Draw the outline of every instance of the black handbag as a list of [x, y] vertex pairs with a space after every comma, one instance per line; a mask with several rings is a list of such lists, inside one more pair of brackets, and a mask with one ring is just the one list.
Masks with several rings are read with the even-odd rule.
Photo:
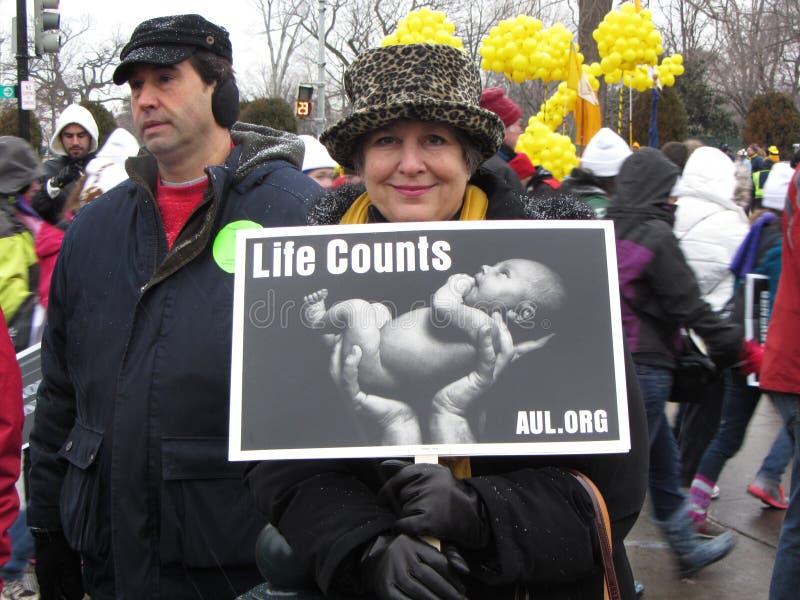
[[705, 397], [707, 388], [718, 378], [718, 371], [714, 362], [698, 347], [693, 338], [688, 332], [682, 331], [681, 352], [676, 358], [676, 367], [673, 373], [673, 382], [669, 401], [678, 402], [701, 403]]

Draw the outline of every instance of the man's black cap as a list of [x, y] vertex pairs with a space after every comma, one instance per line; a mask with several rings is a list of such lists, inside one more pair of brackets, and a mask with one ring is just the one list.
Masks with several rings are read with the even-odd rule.
[[127, 81], [133, 64], [140, 63], [160, 65], [173, 65], [184, 61], [201, 48], [217, 54], [232, 63], [232, 47], [227, 30], [208, 21], [199, 15], [189, 14], [153, 18], [145, 21], [138, 25], [120, 55], [121, 62], [114, 72], [112, 81], [119, 86]]

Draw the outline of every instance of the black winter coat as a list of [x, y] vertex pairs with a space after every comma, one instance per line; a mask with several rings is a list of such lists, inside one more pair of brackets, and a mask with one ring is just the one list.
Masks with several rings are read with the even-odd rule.
[[58, 156], [43, 163], [44, 174], [40, 180], [42, 186], [40, 190], [32, 200], [32, 206], [42, 219], [53, 225], [57, 224], [62, 218], [62, 214], [66, 201], [77, 184], [77, 180], [63, 186], [57, 195], [51, 198], [47, 190], [47, 182], [61, 171], [65, 167], [74, 163], [79, 167], [81, 171], [85, 171], [86, 166], [96, 155], [96, 151], [78, 159], [74, 159], [69, 156]]
[[[601, 561], [590, 499], [566, 469], [575, 467], [588, 475], [603, 493], [611, 516], [615, 564], [625, 599], [634, 598], [633, 581], [623, 541], [638, 516], [644, 500], [648, 468], [648, 448], [646, 420], [631, 358], [626, 351], [627, 388], [632, 449], [626, 454], [526, 457], [472, 457], [472, 477], [465, 481], [477, 491], [487, 510], [494, 543], [483, 552], [466, 555], [472, 571], [467, 596], [472, 600], [514, 598], [515, 585], [525, 585], [536, 599], [579, 599], [602, 598]], [[383, 532], [391, 532], [396, 517], [389, 507], [377, 501], [377, 492], [385, 481], [377, 459], [268, 461], [253, 464], [246, 476], [259, 508], [284, 535], [302, 563], [328, 597], [355, 598], [363, 588], [358, 558], [368, 542]], [[517, 195], [489, 172], [481, 169], [471, 182], [482, 188], [490, 199], [488, 219], [549, 218], [592, 218], [592, 212], [579, 201], [562, 197], [541, 202]], [[360, 190], [348, 190], [327, 196], [324, 202], [310, 209], [309, 217], [314, 224], [336, 224]]]
[[651, 148], [643, 148], [625, 161], [617, 177], [617, 189], [607, 214], [614, 222], [624, 331], [635, 362], [659, 367], [674, 368], [679, 339], [678, 333], [681, 326], [694, 329], [707, 343], [710, 357], [721, 368], [728, 367], [736, 361], [743, 337], [742, 328], [733, 323], [721, 320], [701, 297], [699, 286], [673, 233], [675, 205], [668, 205], [669, 196], [678, 174], [678, 168], [659, 151]]
[[[232, 598], [259, 581], [253, 553], [256, 536], [264, 524], [241, 480], [244, 465], [227, 461], [233, 277], [215, 241], [233, 237], [218, 234], [225, 225], [246, 219], [267, 226], [303, 225], [306, 220], [303, 202], [318, 195], [322, 189], [298, 171], [302, 145], [294, 136], [252, 126], [237, 125], [232, 132], [235, 145], [225, 165], [208, 167], [209, 190], [169, 250], [154, 196], [157, 174], [155, 159], [147, 154], [127, 161], [130, 178], [82, 209], [67, 231], [52, 281], [48, 321], [42, 347], [43, 380], [39, 389], [35, 423], [31, 436], [29, 526], [63, 531], [70, 545], [81, 553], [89, 592], [93, 599]], [[203, 581], [206, 574], [224, 582], [223, 592], [216, 593]]]

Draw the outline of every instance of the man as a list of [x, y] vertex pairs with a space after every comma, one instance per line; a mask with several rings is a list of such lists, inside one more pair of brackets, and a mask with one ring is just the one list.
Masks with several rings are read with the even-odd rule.
[[772, 162], [773, 164], [777, 164], [780, 160], [780, 151], [777, 146], [771, 145], [768, 149], [768, 153], [767, 160]]
[[796, 217], [800, 211], [800, 180], [800, 166], [797, 166], [788, 189], [783, 216], [782, 268], [770, 321], [760, 376], [760, 387], [769, 394], [782, 416], [793, 443], [793, 463], [789, 504], [783, 523], [777, 549], [769, 596], [770, 600], [780, 600], [794, 598], [800, 585], [800, 571], [797, 567], [800, 554], [800, 332], [798, 316], [798, 308], [800, 300], [800, 258], [798, 254], [798, 242], [800, 238], [800, 220]]
[[610, 199], [615, 190], [615, 179], [623, 162], [632, 152], [629, 146], [619, 135], [609, 128], [603, 127], [597, 131], [585, 147], [581, 158], [580, 167], [573, 168], [569, 176], [562, 181], [560, 189], [566, 192], [574, 193], [593, 210], [596, 218], [601, 219], [605, 218]]
[[747, 157], [751, 164], [751, 172], [755, 172], [763, 169], [763, 163], [765, 159], [762, 155], [763, 151], [758, 144], [752, 143], [746, 147], [746, 151]]
[[751, 201], [748, 213], [761, 208], [762, 208], [764, 190], [764, 186], [769, 175], [771, 168], [776, 162], [768, 158], [762, 160], [758, 169], [754, 167], [751, 176], [752, 186]]
[[18, 353], [30, 345], [35, 326], [36, 314], [36, 291], [40, 272], [34, 249], [33, 232], [26, 222], [30, 216], [23, 209], [25, 196], [38, 188], [38, 178], [41, 174], [41, 164], [32, 147], [23, 139], [11, 136], [1, 136], [0, 141], [0, 308], [5, 315], [5, 319], [14, 347]]
[[43, 598], [81, 598], [79, 571], [93, 600], [144, 598], [234, 598], [260, 581], [254, 558], [255, 538], [264, 525], [240, 479], [244, 464], [227, 462], [233, 275], [234, 231], [244, 227], [305, 225], [303, 202], [322, 190], [299, 171], [304, 146], [294, 135], [236, 122], [239, 104], [228, 31], [195, 14], [148, 19], [136, 27], [114, 74], [115, 84], [129, 83], [134, 124], [145, 150], [125, 164], [130, 178], [83, 208], [67, 231], [51, 285], [48, 323], [42, 346], [43, 378], [38, 394], [36, 423], [31, 435], [32, 473], [28, 519], [37, 540], [37, 571]]
[[498, 115], [505, 125], [505, 134], [503, 143], [495, 156], [486, 161], [483, 166], [500, 175], [515, 191], [533, 196], [542, 195], [536, 191], [541, 190], [547, 198], [548, 192], [559, 188], [559, 183], [550, 172], [539, 165], [534, 165], [525, 153], [517, 153], [514, 149], [520, 136], [524, 130], [521, 117], [522, 113], [520, 107], [506, 95], [502, 88], [492, 87], [483, 90], [479, 106]]
[[42, 181], [42, 188], [33, 200], [33, 208], [47, 222], [55, 224], [60, 220], [65, 202], [77, 181], [83, 174], [86, 165], [94, 156], [98, 147], [98, 127], [91, 113], [85, 108], [77, 104], [71, 104], [62, 112], [57, 120], [55, 131], [50, 142], [51, 153], [57, 156], [45, 162], [45, 176]]
[[514, 148], [523, 130], [521, 122], [521, 108], [507, 96], [501, 87], [491, 87], [483, 90], [480, 102], [481, 108], [488, 110], [498, 115], [505, 125], [505, 135], [503, 143], [497, 153], [483, 164], [484, 168], [496, 173], [515, 191], [522, 193], [524, 189], [524, 184], [534, 172], [534, 168], [529, 159], [524, 153], [516, 153]]

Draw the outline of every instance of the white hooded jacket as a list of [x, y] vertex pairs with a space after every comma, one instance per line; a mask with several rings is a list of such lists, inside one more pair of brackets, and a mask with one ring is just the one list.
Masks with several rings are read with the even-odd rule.
[[82, 106], [75, 104], [70, 104], [62, 112], [58, 118], [56, 124], [55, 129], [50, 141], [50, 147], [52, 154], [65, 157], [67, 153], [62, 144], [60, 136], [63, 129], [71, 124], [76, 124], [81, 126], [88, 132], [91, 137], [91, 145], [88, 153], [94, 153], [98, 147], [98, 140], [99, 134], [98, 127], [90, 111]]
[[748, 220], [742, 209], [733, 202], [735, 183], [735, 165], [723, 152], [711, 147], [700, 147], [690, 155], [674, 194], [678, 197], [675, 226], [673, 230], [683, 252], [698, 281], [703, 299], [716, 311], [722, 309], [733, 293], [734, 277], [728, 268], [735, 253], [749, 230]]

